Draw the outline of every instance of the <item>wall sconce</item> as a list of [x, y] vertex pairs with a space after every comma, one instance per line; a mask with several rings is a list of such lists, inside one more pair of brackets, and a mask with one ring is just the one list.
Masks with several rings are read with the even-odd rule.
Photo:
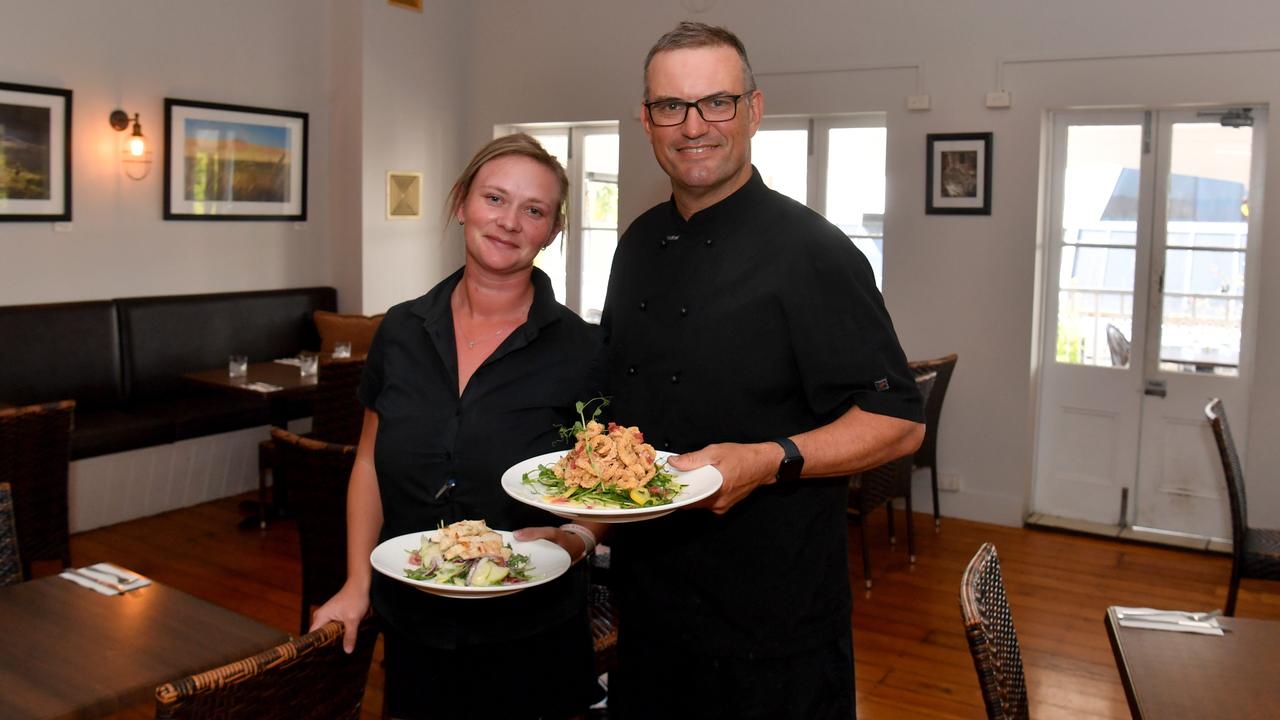
[[132, 119], [122, 110], [114, 110], [109, 117], [110, 126], [119, 132], [128, 128], [131, 121], [133, 125], [132, 133], [128, 139], [122, 152], [122, 163], [125, 174], [132, 179], [140, 180], [146, 177], [151, 167], [153, 153], [147, 147], [145, 138], [142, 133], [138, 114], [134, 115]]

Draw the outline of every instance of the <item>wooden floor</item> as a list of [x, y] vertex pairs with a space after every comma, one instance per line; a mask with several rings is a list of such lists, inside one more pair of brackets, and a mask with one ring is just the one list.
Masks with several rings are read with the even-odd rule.
[[[946, 518], [941, 533], [934, 534], [930, 517], [916, 515], [918, 563], [908, 564], [900, 512], [898, 516], [899, 546], [888, 547], [884, 513], [874, 513], [870, 521], [874, 590], [864, 593], [857, 528], [850, 526], [850, 582], [855, 591], [854, 625], [858, 714], [862, 720], [886, 718], [974, 718], [983, 716], [982, 703], [960, 625], [957, 596], [960, 575], [969, 558], [983, 541], [996, 543], [1026, 667], [1033, 718], [1126, 718], [1128, 711], [1102, 621], [1107, 605], [1142, 605], [1181, 609], [1208, 609], [1223, 606], [1230, 563], [1228, 557], [1036, 530], [1007, 528]], [[73, 536], [72, 559], [79, 566], [106, 559], [288, 632], [297, 632], [300, 581], [296, 529], [289, 521], [274, 522], [267, 531], [237, 529], [238, 503], [247, 494]], [[1237, 608], [1240, 616], [1280, 619], [1280, 588], [1275, 583], [1245, 582]], [[375, 659], [363, 717], [376, 718], [381, 705], [382, 673]], [[153, 709], [142, 706], [119, 717], [146, 717]]]

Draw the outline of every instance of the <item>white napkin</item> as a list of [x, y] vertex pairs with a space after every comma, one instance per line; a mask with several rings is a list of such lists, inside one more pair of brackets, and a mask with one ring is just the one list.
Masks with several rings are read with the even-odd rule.
[[265, 382], [255, 381], [244, 386], [248, 389], [259, 392], [264, 393], [274, 392], [282, 389], [281, 386]]
[[70, 571], [64, 571], [58, 576], [76, 584], [108, 596], [121, 594], [119, 591], [105, 585], [100, 584]]
[[301, 362], [299, 358], [295, 357], [290, 357], [286, 358], [281, 358], [273, 360], [273, 362], [281, 364], [294, 366], [299, 367]]
[[[144, 587], [151, 584], [151, 580], [133, 572], [108, 563], [97, 563], [97, 564], [78, 569], [74, 572], [69, 570], [62, 572], [60, 576], [77, 584], [105, 595], [114, 595]], [[103, 581], [108, 584], [97, 582], [90, 578], [95, 578]], [[125, 582], [121, 581], [128, 578], [133, 578]], [[122, 590], [111, 586], [118, 585]]]
[[1120, 627], [1160, 630], [1221, 636], [1225, 633], [1215, 617], [1205, 613], [1135, 607], [1123, 607], [1115, 606], [1115, 610]]

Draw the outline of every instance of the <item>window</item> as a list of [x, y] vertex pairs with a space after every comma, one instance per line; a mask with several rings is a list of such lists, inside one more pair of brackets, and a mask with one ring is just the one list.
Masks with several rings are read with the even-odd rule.
[[886, 139], [885, 119], [882, 114], [816, 118], [765, 118], [752, 143], [752, 160], [769, 186], [813, 208], [842, 230], [867, 258], [875, 274], [877, 287], [883, 288], [883, 226], [885, 197]]
[[618, 238], [618, 123], [589, 123], [585, 124], [519, 125], [498, 127], [497, 135], [524, 131], [535, 138], [566, 167], [570, 185], [566, 206], [566, 228], [545, 251], [540, 254], [534, 264], [550, 276], [558, 300], [590, 322], [598, 323], [602, 312], [612, 259]]

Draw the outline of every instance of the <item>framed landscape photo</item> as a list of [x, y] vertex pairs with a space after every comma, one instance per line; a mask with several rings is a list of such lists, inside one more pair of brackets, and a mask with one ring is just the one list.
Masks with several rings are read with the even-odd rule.
[[23, 85], [0, 82], [0, 221], [27, 221], [63, 222], [71, 220], [71, 116], [72, 94], [70, 90]]
[[927, 214], [960, 214], [991, 215], [992, 159], [993, 133], [927, 134], [926, 209]]
[[306, 217], [308, 113], [165, 98], [164, 197], [164, 220], [261, 220], [304, 221]]

